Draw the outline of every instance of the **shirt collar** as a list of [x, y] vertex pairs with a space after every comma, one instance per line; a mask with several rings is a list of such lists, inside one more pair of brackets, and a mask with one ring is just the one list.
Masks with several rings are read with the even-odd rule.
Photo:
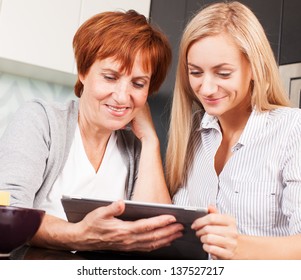
[[206, 112], [205, 112], [202, 119], [201, 120], [200, 126], [199, 126], [198, 130], [206, 129], [210, 129], [212, 128], [220, 130], [220, 127], [218, 122], [218, 118], [214, 116], [210, 115]]
[[266, 130], [268, 119], [270, 113], [269, 111], [261, 112], [260, 112], [255, 109], [254, 108], [250, 116], [241, 136], [238, 142], [243, 145], [249, 142], [253, 141], [253, 139], [258, 138], [258, 136]]
[[[251, 114], [243, 131], [243, 132], [238, 141], [239, 144], [244, 145], [250, 141], [254, 139], [260, 134], [265, 131], [267, 124], [269, 115], [269, 111], [261, 112], [258, 111], [254, 108], [251, 113]], [[197, 130], [200, 131], [204, 129], [216, 129], [220, 132], [220, 127], [218, 122], [218, 118], [214, 116], [210, 115], [205, 112], [202, 117], [201, 120], [200, 124]]]

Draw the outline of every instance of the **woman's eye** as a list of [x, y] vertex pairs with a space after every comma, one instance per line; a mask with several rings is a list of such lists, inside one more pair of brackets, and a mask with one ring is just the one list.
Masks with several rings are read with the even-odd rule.
[[133, 85], [134, 87], [140, 89], [138, 88], [143, 88], [144, 86], [144, 84], [143, 83], [133, 82]]
[[189, 74], [193, 76], [199, 76], [203, 73], [201, 71], [197, 70], [189, 70]]
[[106, 80], [112, 81], [118, 79], [113, 75], [103, 75]]
[[223, 78], [227, 78], [230, 77], [231, 73], [232, 72], [218, 72], [218, 75]]

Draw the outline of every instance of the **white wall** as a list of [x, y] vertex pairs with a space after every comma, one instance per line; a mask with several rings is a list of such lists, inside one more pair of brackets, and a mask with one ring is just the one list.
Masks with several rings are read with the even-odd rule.
[[30, 100], [34, 98], [41, 98], [48, 101], [53, 101], [64, 102], [68, 100], [77, 98], [74, 94], [72, 87], [69, 87], [42, 81], [9, 74], [0, 71], [0, 137], [1, 137], [8, 123], [11, 119], [18, 108], [26, 101]]

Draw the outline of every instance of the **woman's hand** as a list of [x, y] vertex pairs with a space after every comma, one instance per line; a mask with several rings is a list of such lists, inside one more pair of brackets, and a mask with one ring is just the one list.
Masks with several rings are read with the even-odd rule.
[[152, 120], [151, 113], [148, 103], [146, 103], [144, 107], [140, 110], [132, 121], [132, 130], [138, 139], [140, 139], [142, 146], [136, 183], [132, 199], [135, 200], [148, 202], [165, 203], [170, 204], [171, 200], [165, 181], [160, 150], [160, 143]]
[[101, 207], [91, 212], [80, 222], [76, 224], [77, 239], [74, 242], [72, 246], [74, 250], [107, 250], [130, 251], [151, 251], [158, 248], [170, 245], [172, 241], [182, 236], [183, 225], [176, 223], [175, 217], [168, 215], [164, 215], [152, 218], [138, 220], [136, 221], [123, 221], [115, 217], [123, 213], [125, 206], [123, 201], [117, 201], [106, 207]]
[[197, 219], [192, 225], [192, 229], [196, 230], [196, 234], [200, 239], [203, 244], [204, 250], [210, 254], [213, 259], [235, 259], [237, 253], [238, 247], [238, 240], [239, 236], [236, 224], [236, 220], [232, 217], [227, 215], [223, 215], [218, 213], [215, 207], [209, 205], [209, 214], [204, 217]]
[[149, 103], [146, 103], [143, 108], [139, 111], [131, 123], [132, 127], [132, 130], [138, 139], [143, 143], [143, 142], [152, 140], [158, 141], [156, 132], [152, 119], [150, 108], [148, 104]]

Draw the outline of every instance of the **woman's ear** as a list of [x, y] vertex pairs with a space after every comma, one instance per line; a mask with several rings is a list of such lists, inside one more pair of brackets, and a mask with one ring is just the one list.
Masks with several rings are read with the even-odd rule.
[[84, 75], [80, 74], [78, 74], [78, 78], [83, 85], [84, 83]]

